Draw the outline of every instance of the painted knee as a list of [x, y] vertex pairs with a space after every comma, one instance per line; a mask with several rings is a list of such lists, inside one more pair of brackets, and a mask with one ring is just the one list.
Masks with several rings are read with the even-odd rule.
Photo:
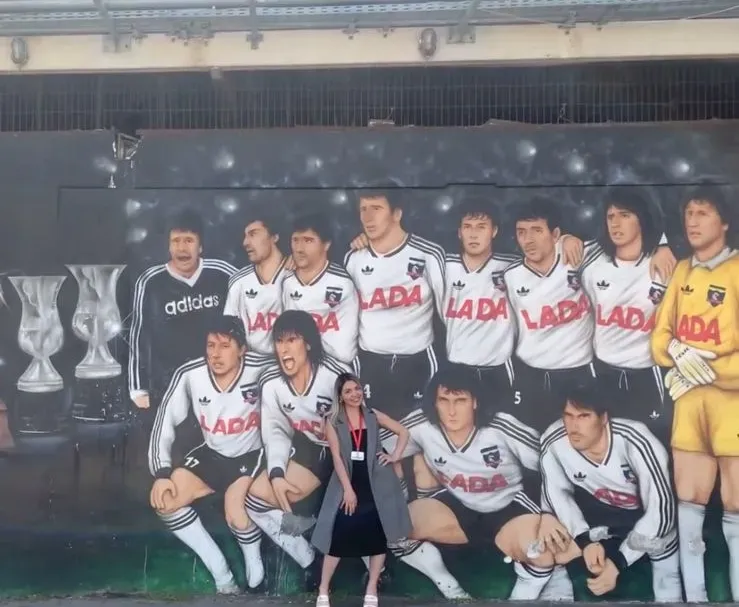
[[556, 560], [554, 555], [548, 552], [547, 552], [535, 558], [531, 558], [527, 559], [528, 563], [537, 567], [545, 569], [552, 568], [556, 564]]

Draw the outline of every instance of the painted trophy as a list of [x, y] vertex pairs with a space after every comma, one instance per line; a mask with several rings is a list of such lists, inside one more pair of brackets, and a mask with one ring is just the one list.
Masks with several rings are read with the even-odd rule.
[[52, 364], [50, 357], [60, 351], [64, 343], [64, 333], [57, 306], [57, 297], [66, 276], [13, 276], [8, 279], [19, 296], [22, 308], [20, 325], [18, 331], [18, 343], [22, 351], [33, 358], [17, 382], [18, 389], [16, 414], [18, 421], [18, 432], [22, 434], [42, 434], [60, 431], [64, 415], [65, 401], [63, 394], [64, 382], [62, 377]]
[[72, 328], [75, 335], [87, 344], [87, 352], [75, 368], [75, 394], [72, 418], [79, 422], [104, 422], [117, 421], [123, 413], [125, 400], [122, 393], [121, 365], [110, 352], [108, 342], [122, 331], [121, 315], [116, 299], [116, 285], [126, 265], [66, 265], [69, 271], [77, 282], [79, 289], [77, 305], [72, 318]]

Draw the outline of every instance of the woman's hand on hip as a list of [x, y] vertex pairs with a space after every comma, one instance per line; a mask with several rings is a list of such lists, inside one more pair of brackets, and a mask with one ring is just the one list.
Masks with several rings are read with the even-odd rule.
[[380, 464], [384, 466], [398, 462], [399, 458], [394, 454], [389, 454], [384, 451], [382, 451], [377, 454], [378, 456], [378, 460]]
[[344, 494], [342, 504], [342, 508], [346, 515], [352, 515], [356, 509], [357, 505], [357, 498], [356, 494], [353, 489], [350, 487], [344, 489]]

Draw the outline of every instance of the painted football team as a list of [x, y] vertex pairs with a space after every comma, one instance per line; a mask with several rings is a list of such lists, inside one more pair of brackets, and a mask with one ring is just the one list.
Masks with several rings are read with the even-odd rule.
[[[334, 379], [351, 365], [362, 379], [366, 401], [407, 426], [412, 438], [396, 471], [408, 491], [413, 534], [389, 549], [402, 562], [428, 576], [448, 599], [469, 596], [445, 565], [440, 545], [494, 546], [513, 567], [516, 580], [509, 599], [572, 600], [571, 574], [584, 573], [589, 591], [600, 596], [616, 588], [620, 574], [644, 557], [651, 563], [655, 601], [707, 601], [702, 530], [706, 506], [719, 478], [732, 594], [739, 601], [739, 401], [739, 264], [730, 207], [716, 191], [696, 192], [680, 209], [691, 256], [677, 263], [662, 230], [659, 211], [631, 191], [615, 189], [604, 199], [601, 238], [587, 243], [563, 233], [561, 217], [551, 200], [535, 199], [513, 206], [518, 257], [493, 250], [500, 223], [490, 201], [472, 197], [457, 207], [459, 248], [453, 253], [406, 229], [397, 197], [380, 192], [360, 192], [358, 210], [362, 231], [340, 265], [329, 260], [333, 240], [327, 216], [308, 213], [291, 225], [288, 255], [282, 252], [274, 217], [262, 208], [245, 223], [243, 246], [250, 264], [238, 271], [224, 262], [203, 258], [203, 226], [189, 210], [176, 217], [169, 232], [170, 261], [143, 271], [135, 286], [128, 383], [135, 406], [150, 413], [151, 506], [168, 528], [203, 560], [221, 594], [239, 592], [226, 560], [191, 505], [214, 491], [224, 494], [224, 517], [242, 551], [248, 587], [257, 588], [265, 577], [260, 548], [264, 534], [304, 569], [317, 558], [303, 532], [289, 529], [288, 513], [308, 519], [317, 509], [331, 470], [322, 423], [333, 405]], [[175, 449], [176, 428], [189, 418], [199, 430], [201, 444]], [[391, 450], [395, 437], [386, 431], [382, 441]]]

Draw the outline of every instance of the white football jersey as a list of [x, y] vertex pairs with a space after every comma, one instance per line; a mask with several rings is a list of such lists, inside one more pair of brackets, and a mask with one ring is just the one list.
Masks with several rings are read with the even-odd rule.
[[443, 428], [427, 420], [409, 428], [411, 437], [410, 452], [422, 453], [424, 460], [440, 483], [466, 507], [480, 513], [497, 512], [511, 503], [518, 492], [522, 490], [522, 468], [538, 471], [539, 449], [539, 434], [508, 414], [498, 413], [490, 425], [476, 428], [462, 446], [458, 448], [449, 440]]
[[297, 392], [278, 366], [272, 368], [265, 372], [261, 379], [261, 400], [262, 404], [261, 431], [264, 443], [268, 471], [278, 467], [286, 471], [294, 433], [299, 432], [313, 443], [325, 447], [327, 444], [324, 433], [324, 418], [332, 408], [335, 383], [339, 375], [349, 371], [348, 367], [327, 357], [314, 370], [307, 388], [302, 394]]
[[359, 347], [363, 350], [374, 353], [408, 355], [421, 352], [433, 343], [433, 315], [435, 307], [441, 318], [444, 292], [445, 254], [441, 247], [416, 235], [408, 235], [403, 244], [387, 254], [380, 254], [373, 251], [371, 246], [361, 250], [349, 252], [345, 259], [345, 266], [356, 286], [360, 300], [359, 329]]
[[[643, 423], [614, 417], [609, 424], [609, 448], [603, 463], [596, 463], [572, 447], [561, 420], [551, 425], [541, 438], [542, 509], [556, 515], [573, 538], [590, 530], [590, 523], [586, 520], [573, 488], [579, 488], [601, 503], [626, 510], [644, 510], [643, 514], [629, 534], [649, 539], [663, 538], [674, 532], [676, 523], [676, 506], [669, 479], [667, 451]], [[628, 537], [619, 548], [629, 565], [645, 554], [627, 546]]]
[[217, 384], [204, 358], [199, 358], [184, 364], [176, 370], [158, 410], [151, 436], [149, 450], [149, 464], [151, 473], [172, 467], [171, 449], [175, 439], [176, 428], [187, 419], [188, 414], [191, 409], [201, 428], [205, 444], [213, 450], [226, 457], [234, 457], [261, 448], [259, 380], [263, 373], [274, 364], [274, 358], [251, 353], [245, 354], [241, 370], [230, 386], [223, 390]]
[[512, 356], [515, 339], [516, 327], [505, 289], [504, 270], [520, 258], [512, 255], [493, 254], [479, 269], [469, 271], [461, 254], [446, 254], [445, 292], [443, 309], [444, 313], [443, 319], [446, 327], [446, 345], [448, 361], [475, 366], [495, 366], [503, 364]]
[[548, 370], [566, 369], [587, 365], [592, 361], [593, 320], [589, 299], [582, 289], [578, 270], [564, 264], [559, 244], [554, 264], [546, 274], [541, 274], [528, 266], [524, 259], [510, 266], [505, 273], [506, 290], [517, 320], [518, 328], [517, 344], [515, 350], [517, 357], [531, 367]]
[[310, 313], [314, 318], [321, 334], [323, 346], [328, 355], [346, 364], [351, 364], [357, 353], [357, 347], [359, 316], [359, 302], [354, 284], [345, 269], [335, 263], [327, 263], [323, 271], [308, 284], [304, 284], [293, 271], [288, 273], [283, 283], [283, 310], [301, 310]]
[[590, 299], [594, 311], [595, 323], [593, 344], [595, 356], [602, 361], [616, 367], [635, 369], [649, 368], [655, 364], [651, 356], [650, 336], [654, 326], [656, 309], [665, 293], [666, 285], [660, 280], [652, 280], [650, 273], [650, 256], [642, 256], [636, 262], [611, 259], [600, 249], [593, 255], [586, 259], [581, 270], [583, 288]]
[[229, 282], [228, 293], [223, 314], [237, 316], [242, 319], [245, 328], [248, 350], [264, 354], [273, 355], [274, 349], [272, 338], [272, 328], [275, 321], [282, 311], [282, 283], [286, 273], [284, 267], [286, 260], [284, 258], [271, 280], [264, 282], [259, 276], [254, 265], [250, 264], [234, 274]]

